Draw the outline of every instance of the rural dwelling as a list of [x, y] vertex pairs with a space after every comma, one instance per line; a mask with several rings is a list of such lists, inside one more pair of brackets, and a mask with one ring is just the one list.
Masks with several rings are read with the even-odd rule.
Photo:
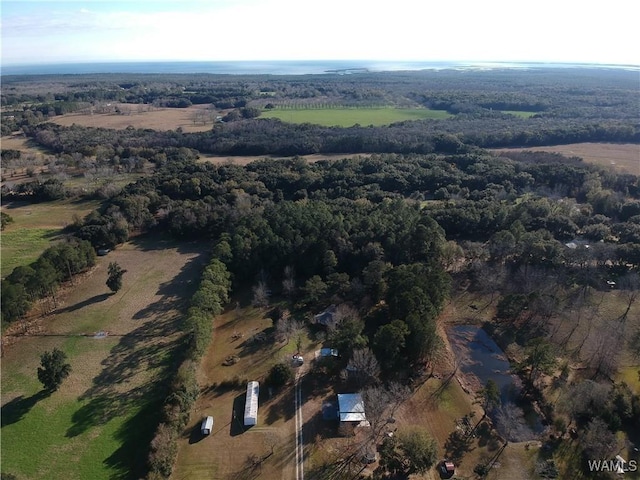
[[366, 420], [364, 404], [361, 394], [338, 394], [338, 406], [340, 422], [365, 422]]
[[313, 317], [313, 323], [319, 325], [325, 326], [326, 327], [331, 328], [335, 327], [336, 321], [335, 316], [337, 309], [336, 305], [332, 305], [330, 306], [322, 312], [318, 314]]
[[247, 383], [247, 389], [245, 406], [244, 419], [244, 426], [253, 426], [257, 424], [258, 403], [259, 393], [259, 383], [256, 381], [252, 381]]

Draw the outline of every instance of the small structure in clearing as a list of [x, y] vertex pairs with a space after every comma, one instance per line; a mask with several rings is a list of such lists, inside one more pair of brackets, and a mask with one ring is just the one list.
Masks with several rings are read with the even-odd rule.
[[247, 385], [247, 389], [245, 405], [244, 420], [244, 426], [253, 426], [257, 424], [258, 405], [259, 391], [259, 383], [256, 381], [250, 381]]
[[313, 317], [313, 323], [327, 327], [334, 327], [336, 322], [335, 318], [335, 314], [337, 310], [336, 305], [331, 305], [326, 309], [322, 312], [318, 314]]

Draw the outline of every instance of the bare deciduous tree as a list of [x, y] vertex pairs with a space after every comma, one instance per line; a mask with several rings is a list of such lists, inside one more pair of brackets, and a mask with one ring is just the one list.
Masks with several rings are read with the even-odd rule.
[[303, 329], [303, 325], [302, 322], [298, 321], [291, 317], [288, 310], [284, 310], [276, 325], [276, 339], [280, 342], [286, 341], [287, 345], [291, 339], [300, 337]]
[[409, 397], [411, 393], [409, 388], [398, 383], [392, 382], [386, 389], [382, 386], [370, 386], [362, 391], [362, 396], [365, 406], [366, 417], [371, 426], [369, 439], [375, 444], [380, 442], [388, 425], [394, 422], [393, 418], [397, 410]]
[[269, 304], [269, 299], [271, 292], [264, 281], [259, 281], [257, 285], [253, 287], [253, 292], [252, 305], [261, 308], [267, 307]]
[[377, 384], [379, 380], [380, 370], [379, 364], [374, 354], [368, 347], [364, 349], [359, 349], [354, 351], [352, 357], [348, 363], [347, 369], [353, 372], [354, 375], [361, 387]]
[[293, 267], [287, 266], [284, 270], [284, 278], [282, 283], [283, 289], [284, 294], [290, 297], [295, 293], [296, 286], [295, 275]]

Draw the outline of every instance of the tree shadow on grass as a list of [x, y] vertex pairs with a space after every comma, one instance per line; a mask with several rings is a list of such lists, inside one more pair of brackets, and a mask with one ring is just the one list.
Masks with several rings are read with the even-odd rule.
[[270, 401], [270, 402], [263, 406], [263, 410], [266, 410], [265, 425], [271, 425], [280, 419], [290, 420], [295, 414], [295, 406], [293, 385], [280, 391], [277, 396]]
[[52, 393], [44, 389], [29, 397], [20, 396], [10, 401], [1, 408], [0, 424], [2, 428], [9, 425], [19, 422], [39, 401], [49, 397]]
[[460, 463], [465, 454], [474, 450], [473, 444], [474, 440], [472, 436], [466, 434], [460, 430], [454, 430], [449, 436], [444, 445], [447, 457], [455, 463]]
[[70, 306], [60, 309], [56, 310], [55, 313], [58, 314], [68, 312], [72, 312], [83, 308], [93, 304], [101, 302], [105, 300], [113, 295], [113, 293], [105, 293], [97, 295], [90, 298]]
[[162, 319], [167, 316], [167, 312], [178, 310], [184, 311], [188, 308], [190, 299], [195, 292], [198, 286], [198, 280], [205, 265], [200, 255], [191, 259], [184, 265], [180, 273], [170, 280], [159, 285], [156, 295], [160, 295], [160, 299], [141, 309], [133, 315], [132, 319], [139, 320], [153, 319], [156, 322], [158, 318]]
[[269, 352], [272, 347], [273, 343], [272, 339], [274, 331], [274, 327], [266, 327], [265, 329], [252, 335], [239, 344], [235, 348], [239, 350], [238, 356], [243, 357], [252, 356], [261, 351]]
[[202, 255], [187, 262], [173, 279], [160, 285], [158, 291], [159, 299], [141, 311], [146, 311], [136, 329], [122, 336], [102, 362], [102, 371], [93, 379], [92, 384], [79, 398], [83, 405], [72, 414], [72, 425], [67, 429], [66, 436], [71, 438], [82, 434], [94, 427], [102, 425], [119, 418], [124, 420], [114, 434], [119, 446], [104, 462], [112, 471], [111, 479], [124, 480], [143, 478], [146, 474], [149, 447], [161, 418], [163, 401], [168, 393], [169, 383], [184, 356], [187, 345], [181, 326], [184, 316], [177, 309], [176, 304], [181, 305], [191, 296], [197, 286], [197, 281], [186, 285], [187, 279], [198, 278], [202, 265]]
[[133, 480], [144, 478], [148, 472], [147, 462], [149, 451], [149, 446], [155, 434], [156, 429], [161, 419], [162, 403], [163, 398], [159, 396], [148, 400], [137, 413], [125, 421], [116, 432], [115, 437], [120, 443], [120, 447], [102, 462], [111, 470], [110, 480]]

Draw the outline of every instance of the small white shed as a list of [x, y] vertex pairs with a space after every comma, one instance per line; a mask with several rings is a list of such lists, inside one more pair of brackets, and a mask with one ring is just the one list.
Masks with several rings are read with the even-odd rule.
[[252, 381], [247, 383], [247, 389], [245, 406], [244, 417], [244, 426], [252, 426], [257, 424], [258, 405], [259, 391], [259, 383], [256, 381]]
[[203, 419], [201, 426], [201, 431], [202, 435], [208, 435], [212, 432], [213, 426], [213, 418], [212, 416], [208, 416]]

